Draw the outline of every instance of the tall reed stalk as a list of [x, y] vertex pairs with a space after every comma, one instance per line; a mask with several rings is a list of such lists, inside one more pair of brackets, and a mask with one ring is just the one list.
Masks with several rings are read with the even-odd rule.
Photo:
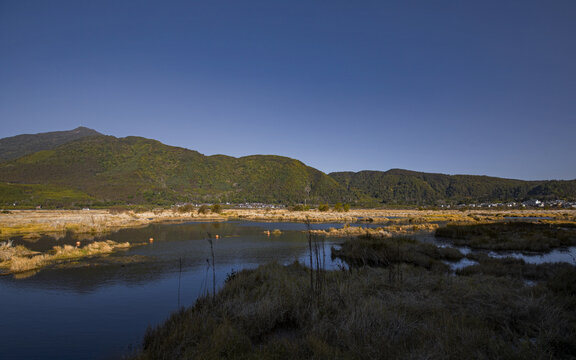
[[208, 234], [208, 238], [207, 240], [210, 245], [212, 262], [211, 264], [212, 268], [213, 280], [213, 290], [212, 297], [214, 298], [216, 294], [216, 284], [215, 265], [215, 257], [214, 252], [213, 241], [210, 233], [206, 233]]
[[305, 222], [307, 229], [307, 236], [309, 248], [310, 274], [310, 288], [313, 295], [318, 299], [319, 299], [322, 292], [323, 285], [325, 281], [325, 263], [326, 259], [325, 246], [325, 238], [317, 236], [312, 232], [310, 220], [307, 218]]

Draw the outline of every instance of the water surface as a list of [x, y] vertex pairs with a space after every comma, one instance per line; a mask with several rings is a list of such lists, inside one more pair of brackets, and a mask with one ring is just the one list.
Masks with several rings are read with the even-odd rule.
[[[88, 262], [84, 266], [69, 268], [49, 268], [25, 279], [16, 279], [6, 276], [0, 278], [0, 359], [116, 359], [139, 345], [147, 327], [161, 323], [180, 306], [191, 306], [198, 296], [212, 290], [212, 272], [207, 261], [211, 259], [208, 233], [212, 236], [215, 256], [216, 286], [220, 287], [229, 273], [273, 261], [286, 264], [296, 261], [306, 262], [308, 247], [304, 223], [262, 223], [237, 221], [233, 222], [211, 222], [162, 225], [151, 225], [144, 228], [120, 230], [103, 238], [121, 242], [129, 241], [141, 245], [124, 252], [113, 255], [114, 259], [125, 260], [131, 259], [136, 262], [104, 264], [97, 261]], [[35, 250], [46, 250], [55, 245], [74, 244], [76, 240], [72, 234], [57, 241], [46, 237], [34, 242], [16, 239], [15, 243], [22, 243]], [[340, 264], [330, 260], [330, 246], [340, 242], [336, 239], [326, 239], [327, 268], [335, 268]], [[312, 224], [312, 229], [324, 229], [343, 226], [342, 224]], [[264, 230], [280, 229], [283, 234], [268, 236]]]

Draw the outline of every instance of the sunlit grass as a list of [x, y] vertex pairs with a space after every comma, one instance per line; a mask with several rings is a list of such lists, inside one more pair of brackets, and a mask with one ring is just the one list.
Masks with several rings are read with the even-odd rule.
[[10, 250], [7, 246], [0, 244], [0, 255], [3, 260], [0, 264], [0, 268], [4, 268], [11, 273], [16, 273], [33, 270], [36, 270], [55, 263], [68, 260], [82, 259], [87, 257], [107, 255], [119, 250], [127, 249], [131, 246], [129, 242], [121, 243], [117, 243], [110, 240], [90, 243], [82, 247], [75, 247], [70, 245], [54, 246], [52, 251], [42, 254], [34, 253], [22, 246], [10, 247], [14, 250]]

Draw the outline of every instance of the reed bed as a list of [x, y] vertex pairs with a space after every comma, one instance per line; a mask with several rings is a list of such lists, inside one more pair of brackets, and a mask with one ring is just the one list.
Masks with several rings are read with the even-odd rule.
[[440, 226], [436, 224], [415, 224], [413, 225], [392, 225], [375, 228], [364, 227], [360, 226], [346, 226], [338, 229], [334, 228], [330, 228], [326, 230], [311, 230], [312, 233], [316, 235], [334, 237], [350, 237], [365, 236], [380, 237], [384, 238], [402, 235], [408, 235], [420, 232], [432, 232]]

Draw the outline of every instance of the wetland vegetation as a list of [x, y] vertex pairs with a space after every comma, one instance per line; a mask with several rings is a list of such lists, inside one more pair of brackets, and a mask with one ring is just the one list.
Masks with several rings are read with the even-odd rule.
[[[61, 221], [51, 221], [64, 228], [78, 222], [77, 235], [92, 222], [129, 225], [136, 226], [128, 231], [140, 243], [147, 243], [151, 235], [157, 240], [152, 245], [128, 249], [126, 260], [146, 258], [146, 262], [114, 267], [119, 275], [137, 270], [143, 274], [170, 268], [182, 263], [181, 254], [195, 255], [195, 286], [207, 286], [203, 266], [210, 249], [204, 238], [207, 232], [220, 235], [219, 244], [214, 243], [216, 267], [227, 280], [219, 292], [198, 298], [194, 306], [178, 311], [165, 323], [149, 329], [139, 350], [129, 357], [136, 359], [265, 359], [466, 358], [572, 358], [576, 356], [576, 260], [560, 264], [531, 264], [521, 259], [493, 257], [493, 251], [537, 249], [540, 254], [552, 248], [573, 246], [573, 212], [503, 212], [459, 211], [435, 212], [406, 210], [390, 211], [351, 209], [347, 212], [224, 209], [219, 213], [198, 214], [198, 208], [188, 207], [185, 211], [173, 210], [137, 212], [130, 210], [61, 212]], [[5, 272], [48, 267], [47, 273], [69, 270], [61, 267], [95, 261], [103, 271], [108, 271], [107, 255], [123, 248], [124, 238], [109, 234], [115, 243], [96, 239], [84, 242], [84, 246], [59, 245], [41, 253], [20, 246], [31, 238], [14, 243], [7, 239], [0, 247], [0, 256]], [[1, 219], [29, 219], [33, 213], [39, 216], [28, 225], [49, 226], [43, 212], [12, 212]], [[332, 270], [328, 269], [319, 248], [325, 249], [324, 244], [334, 244]], [[253, 254], [263, 250], [258, 267], [238, 268], [235, 257], [242, 253], [242, 263], [254, 264]], [[270, 262], [278, 257], [284, 247], [295, 251], [290, 261]], [[141, 226], [162, 220], [199, 222], [185, 224]], [[265, 220], [257, 228], [244, 228], [245, 219]], [[180, 301], [180, 278], [166, 285], [169, 292], [178, 286], [178, 305]], [[498, 247], [472, 246], [478, 238], [489, 244], [505, 244]], [[294, 220], [309, 221], [307, 234], [311, 246], [303, 243], [307, 226]], [[317, 257], [311, 272], [308, 260], [308, 250]], [[22, 259], [23, 268], [10, 269]], [[84, 267], [82, 271], [94, 271], [95, 267]], [[441, 238], [432, 241], [435, 231]], [[179, 241], [163, 242], [174, 237]], [[331, 220], [339, 223], [319, 224]], [[454, 267], [458, 262], [468, 266]], [[161, 260], [153, 258], [169, 255]]]
[[456, 246], [466, 246], [476, 249], [503, 250], [536, 251], [548, 251], [554, 248], [576, 246], [576, 224], [572, 222], [558, 222], [502, 222], [471, 224], [449, 224], [436, 230], [436, 236], [447, 238]]
[[317, 295], [309, 290], [309, 268], [296, 263], [289, 266], [270, 264], [237, 273], [214, 298], [202, 298], [192, 307], [176, 313], [164, 324], [147, 332], [142, 349], [133, 359], [368, 359], [403, 358], [453, 359], [466, 358], [520, 358], [524, 359], [569, 358], [576, 354], [576, 320], [573, 296], [575, 289], [573, 267], [567, 284], [552, 280], [531, 287], [516, 279], [478, 274], [466, 276], [453, 276], [406, 264], [400, 266], [401, 277], [389, 277], [389, 268], [362, 266], [352, 271], [329, 271], [324, 276], [323, 291]]
[[[322, 271], [320, 288], [309, 281], [312, 273], [318, 272], [297, 262], [287, 267], [274, 263], [234, 273], [215, 297], [202, 297], [193, 306], [175, 313], [164, 324], [148, 330], [141, 349], [132, 359], [366, 359], [407, 358], [448, 359], [472, 358], [485, 359], [500, 358], [521, 359], [572, 358], [576, 356], [576, 260], [571, 263], [528, 264], [522, 259], [494, 258], [483, 252], [462, 253], [456, 248], [439, 246], [408, 237], [378, 236], [366, 232], [343, 242], [340, 247], [332, 249], [332, 255], [345, 261], [347, 266], [338, 271]], [[542, 251], [560, 244], [566, 246], [572, 243], [562, 240], [557, 244], [550, 240], [572, 226], [516, 222], [505, 222], [496, 224], [464, 225], [478, 227], [479, 234], [495, 234], [494, 242], [514, 238], [521, 243], [531, 244], [539, 239], [548, 245], [537, 247]], [[466, 258], [474, 264], [453, 271], [449, 264]], [[458, 236], [470, 233], [468, 226], [460, 233], [453, 231], [462, 227], [448, 227]], [[502, 246], [507, 249], [523, 250], [527, 246]]]

